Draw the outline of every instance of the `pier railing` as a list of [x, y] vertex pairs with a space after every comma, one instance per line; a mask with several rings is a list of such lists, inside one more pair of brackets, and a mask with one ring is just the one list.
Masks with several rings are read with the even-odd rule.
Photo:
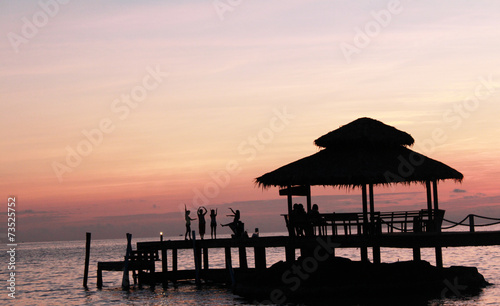
[[[450, 226], [442, 227], [443, 230], [450, 229], [459, 226], [465, 226], [469, 227], [469, 231], [471, 232], [475, 232], [475, 228], [478, 227], [485, 227], [500, 224], [500, 218], [494, 218], [476, 215], [474, 214], [470, 214], [467, 216], [459, 222], [455, 222], [450, 220], [444, 219], [442, 220], [451, 224]], [[476, 224], [476, 219], [480, 219], [492, 221], [494, 222], [486, 223]]]

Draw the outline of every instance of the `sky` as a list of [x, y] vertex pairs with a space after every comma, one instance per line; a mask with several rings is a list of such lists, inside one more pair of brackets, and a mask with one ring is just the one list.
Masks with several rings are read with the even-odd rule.
[[[82, 240], [88, 230], [97, 238], [125, 237], [126, 231], [138, 236], [156, 236], [159, 230], [171, 235], [183, 234], [183, 205], [193, 210], [202, 205], [220, 210], [219, 222], [225, 222], [228, 207], [240, 208], [248, 228], [259, 225], [262, 231], [285, 231], [280, 213], [286, 213], [286, 200], [278, 196], [278, 188], [260, 189], [254, 183], [254, 178], [319, 150], [313, 143], [316, 138], [360, 117], [371, 117], [411, 134], [415, 140], [414, 150], [443, 162], [465, 174], [461, 185], [448, 180], [439, 184], [440, 206], [458, 221], [470, 213], [500, 217], [499, 165], [500, 54], [500, 3], [493, 1], [279, 1], [211, 0], [187, 1], [96, 1], [43, 0], [37, 1], [3, 1], [0, 5], [0, 54], [1, 148], [0, 189], [6, 213], [8, 197], [16, 196], [16, 232], [18, 241]], [[422, 185], [375, 187], [375, 203], [380, 210], [425, 209], [425, 190]], [[313, 199], [323, 211], [356, 211], [360, 209], [360, 190], [313, 187]], [[3, 215], [0, 239], [6, 239], [7, 217]]]

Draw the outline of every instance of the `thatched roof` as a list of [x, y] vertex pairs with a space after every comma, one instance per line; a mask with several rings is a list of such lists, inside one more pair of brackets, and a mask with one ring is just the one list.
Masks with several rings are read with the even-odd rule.
[[362, 146], [366, 145], [375, 146], [382, 146], [405, 145], [409, 146], [413, 145], [414, 141], [413, 137], [407, 133], [385, 124], [377, 120], [369, 118], [360, 118], [354, 121], [326, 134], [315, 140], [315, 144], [320, 147], [328, 148], [329, 147]]
[[413, 151], [405, 147], [413, 144], [414, 139], [408, 134], [374, 119], [366, 118], [360, 118], [329, 133], [319, 138], [314, 142], [321, 147], [327, 147], [314, 154], [296, 161], [256, 178], [256, 183], [262, 187], [276, 186], [313, 185], [356, 187], [366, 184], [415, 183], [437, 180], [452, 179], [459, 181], [463, 180], [463, 175], [454, 169], [440, 162]]
[[413, 151], [405, 147], [399, 146], [388, 149], [360, 150], [324, 149], [312, 155], [296, 161], [256, 178], [256, 183], [261, 187], [297, 185], [314, 185], [356, 187], [366, 184], [415, 183], [438, 180], [451, 179], [460, 181], [464, 178], [460, 172], [440, 162]]

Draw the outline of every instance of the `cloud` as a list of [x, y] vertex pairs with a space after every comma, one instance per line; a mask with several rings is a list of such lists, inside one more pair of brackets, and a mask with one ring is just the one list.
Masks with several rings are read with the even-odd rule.
[[466, 193], [467, 191], [463, 189], [459, 189], [457, 188], [452, 191], [454, 193]]

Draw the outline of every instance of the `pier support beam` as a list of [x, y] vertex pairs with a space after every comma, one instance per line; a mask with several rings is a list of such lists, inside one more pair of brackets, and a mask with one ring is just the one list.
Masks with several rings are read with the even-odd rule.
[[413, 261], [420, 261], [421, 259], [421, 253], [420, 248], [413, 248]]
[[178, 260], [178, 252], [176, 248], [172, 249], [172, 277], [171, 279], [173, 283], [176, 283], [177, 281]]
[[[163, 244], [161, 250], [162, 269], [162, 274], [165, 276], [167, 275], [168, 268], [168, 264], [167, 251]], [[168, 286], [168, 280], [164, 277], [162, 281], [162, 286], [163, 288], [167, 288]]]
[[248, 267], [247, 259], [246, 248], [244, 247], [239, 247], [239, 265], [240, 269], [247, 269]]
[[290, 263], [295, 261], [295, 248], [289, 245], [285, 247], [285, 252], [286, 262]]
[[267, 265], [266, 264], [266, 256], [265, 247], [254, 247], [255, 264], [255, 268], [258, 269], [266, 269]]

